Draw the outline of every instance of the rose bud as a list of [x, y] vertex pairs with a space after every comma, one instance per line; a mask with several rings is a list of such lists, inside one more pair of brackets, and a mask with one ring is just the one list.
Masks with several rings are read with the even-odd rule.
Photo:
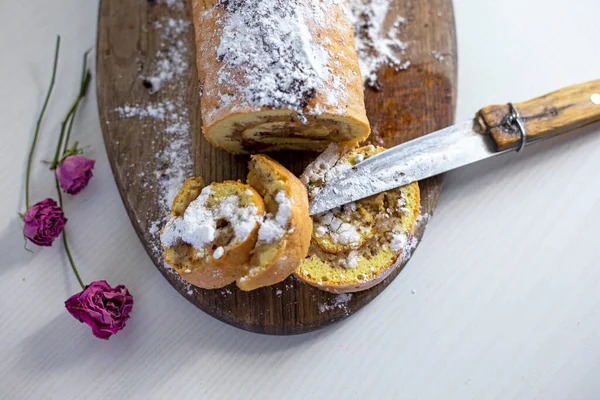
[[67, 193], [73, 195], [78, 193], [86, 187], [93, 175], [92, 170], [96, 162], [79, 155], [72, 155], [65, 158], [59, 165], [56, 170], [56, 175], [61, 188]]

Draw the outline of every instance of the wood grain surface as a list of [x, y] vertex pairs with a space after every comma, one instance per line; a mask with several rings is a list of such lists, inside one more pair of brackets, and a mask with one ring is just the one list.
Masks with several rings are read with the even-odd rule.
[[[169, 170], [156, 155], [169, 146], [169, 135], [162, 135], [163, 125], [133, 118], [123, 118], [114, 110], [122, 105], [181, 96], [166, 87], [153, 94], [144, 83], [142, 68], [152, 63], [161, 45], [161, 40], [154, 26], [163, 17], [191, 19], [190, 5], [177, 9], [155, 1], [139, 0], [102, 0], [100, 6], [97, 51], [97, 87], [100, 118], [106, 147], [118, 188], [135, 229], [156, 266], [176, 289], [202, 310], [227, 323], [250, 331], [269, 334], [296, 334], [315, 330], [347, 317], [366, 305], [387, 287], [403, 268], [407, 260], [384, 281], [372, 289], [344, 297], [324, 292], [291, 278], [277, 285], [248, 292], [239, 291], [233, 284], [222, 290], [206, 290], [191, 288], [166, 266], [161, 258], [160, 245], [154, 224], [164, 211], [160, 204], [162, 194], [158, 185], [148, 185], [149, 176], [158, 171]], [[405, 18], [400, 37], [408, 46], [402, 59], [410, 61], [410, 67], [399, 72], [387, 67], [379, 72], [382, 90], [366, 89], [366, 105], [373, 132], [370, 141], [388, 147], [413, 139], [453, 123], [456, 92], [456, 47], [453, 10], [451, 0], [394, 0], [386, 20], [390, 26], [399, 15]], [[204, 177], [207, 182], [229, 179], [245, 179], [248, 157], [231, 155], [211, 146], [200, 134], [201, 120], [194, 54], [189, 52], [187, 61], [190, 66], [181, 79], [185, 85], [184, 99], [191, 124], [193, 156], [193, 173]], [[419, 241], [422, 236], [428, 217], [432, 214], [441, 189], [442, 179], [438, 177], [420, 182], [422, 194], [422, 218], [415, 236]], [[310, 153], [286, 152], [272, 155], [297, 174], [317, 155]], [[193, 33], [189, 29], [186, 40], [193, 40]]]

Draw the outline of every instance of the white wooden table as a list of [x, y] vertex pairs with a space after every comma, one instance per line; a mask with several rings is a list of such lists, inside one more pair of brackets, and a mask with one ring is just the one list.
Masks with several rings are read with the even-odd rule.
[[[56, 90], [49, 108], [37, 157], [50, 159], [60, 122], [77, 89], [81, 53], [95, 44], [97, 2], [90, 0], [1, 0], [0, 5], [0, 183], [0, 324], [0, 399], [102, 399], [195, 398], [202, 399], [275, 398], [518, 399], [599, 399], [600, 387], [600, 131], [546, 142], [515, 154], [449, 173], [438, 207], [422, 243], [406, 269], [382, 295], [357, 315], [320, 332], [294, 337], [273, 337], [251, 334], [226, 325], [202, 313], [174, 291], [154, 267], [132, 229], [116, 189], [102, 144], [94, 91], [90, 92], [75, 125], [75, 138], [92, 147], [88, 154], [97, 160], [94, 180], [79, 196], [66, 199], [73, 252], [85, 281], [103, 279], [127, 285], [135, 296], [134, 312], [125, 330], [107, 342], [94, 338], [88, 327], [75, 321], [63, 308], [64, 299], [79, 289], [59, 245], [30, 253], [24, 251], [17, 211], [23, 211], [23, 182], [25, 158], [37, 114], [48, 83], [55, 34], [63, 35], [63, 48]], [[481, 105], [526, 99], [569, 84], [600, 78], [600, 3], [596, 0], [455, 0], [459, 50], [459, 87], [457, 120], [469, 118]], [[33, 199], [55, 196], [50, 173], [39, 162], [34, 168]]]

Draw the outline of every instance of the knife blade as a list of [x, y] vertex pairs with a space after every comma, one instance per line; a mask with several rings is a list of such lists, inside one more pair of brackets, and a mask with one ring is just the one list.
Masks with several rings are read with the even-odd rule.
[[310, 205], [310, 214], [315, 215], [336, 207], [385, 191], [402, 186], [443, 173], [456, 168], [502, 153], [496, 152], [489, 137], [474, 131], [474, 121], [470, 120], [435, 132], [394, 147], [371, 157], [357, 164], [330, 182], [316, 194]]
[[391, 148], [362, 161], [329, 182], [317, 193], [310, 203], [309, 212], [314, 215], [366, 197], [440, 174], [478, 161], [514, 150], [520, 151], [526, 144], [569, 131], [600, 120], [600, 79], [562, 89], [538, 98], [517, 104], [495, 105], [482, 108], [473, 119], [440, 130]]

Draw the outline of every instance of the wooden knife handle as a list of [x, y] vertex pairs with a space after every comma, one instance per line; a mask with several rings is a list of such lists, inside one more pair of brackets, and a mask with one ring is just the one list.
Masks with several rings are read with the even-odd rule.
[[[497, 151], [515, 149], [519, 150], [521, 145], [560, 134], [569, 132], [575, 129], [594, 122], [600, 121], [600, 79], [572, 86], [571, 86], [531, 100], [515, 104], [512, 111], [510, 105], [494, 105], [483, 108], [476, 114], [476, 120], [482, 130], [490, 135], [496, 146]], [[521, 128], [525, 131], [525, 141], [522, 136]], [[518, 113], [519, 118], [515, 118]]]

